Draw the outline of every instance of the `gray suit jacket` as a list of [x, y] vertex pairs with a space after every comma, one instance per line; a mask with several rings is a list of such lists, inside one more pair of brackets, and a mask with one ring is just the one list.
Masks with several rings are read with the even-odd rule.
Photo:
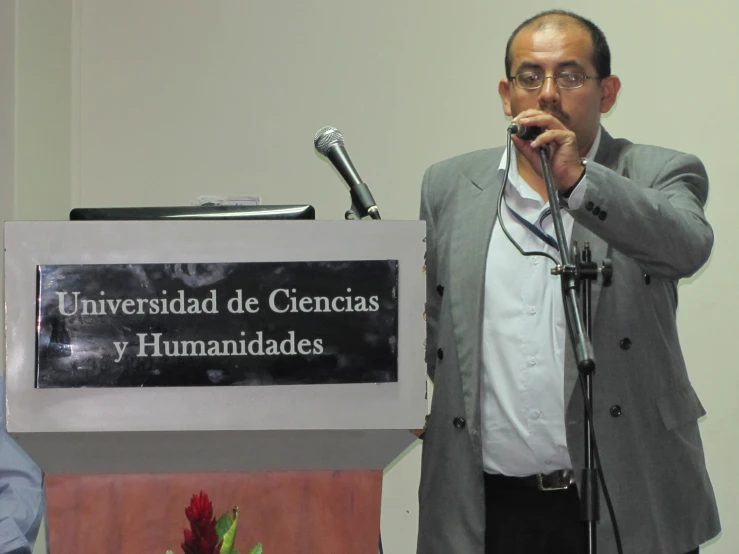
[[[678, 280], [696, 272], [709, 258], [714, 235], [702, 212], [708, 193], [708, 180], [701, 161], [691, 155], [611, 138], [604, 130], [596, 159], [587, 166], [587, 189], [580, 208], [570, 211], [575, 220], [572, 237], [580, 246], [589, 241], [594, 260], [612, 259], [614, 274], [610, 287], [593, 286], [593, 338], [597, 367], [594, 379], [594, 419], [603, 470], [611, 495], [626, 554], [682, 554], [717, 535], [720, 529], [716, 503], [706, 467], [697, 421], [705, 412], [689, 380], [678, 339], [676, 317]], [[481, 453], [479, 392], [483, 295], [487, 249], [496, 212], [496, 201], [501, 185], [497, 172], [503, 148], [472, 152], [429, 167], [423, 181], [421, 218], [427, 222], [427, 365], [435, 387], [422, 454], [418, 554], [484, 554], [484, 500]], [[583, 402], [568, 336], [564, 372], [568, 448], [576, 470], [583, 467]], [[597, 531], [600, 554], [616, 554], [610, 518], [601, 497], [601, 516]]]

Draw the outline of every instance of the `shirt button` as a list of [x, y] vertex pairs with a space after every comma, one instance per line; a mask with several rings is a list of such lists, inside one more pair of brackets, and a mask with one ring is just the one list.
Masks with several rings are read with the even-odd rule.
[[531, 417], [534, 419], [538, 419], [539, 418], [541, 414], [540, 410], [533, 410], [531, 413]]
[[536, 265], [540, 263], [540, 259], [539, 257], [535, 257], [533, 261], [533, 264]]
[[529, 310], [529, 313], [533, 315], [536, 314], [537, 311], [536, 308], [532, 306]]
[[531, 357], [533, 358], [529, 358], [528, 363], [531, 366], [535, 366], [537, 362], [536, 359], [537, 358]]
[[545, 460], [544, 463], [546, 465], [551, 465], [552, 463], [552, 461], [550, 460]]

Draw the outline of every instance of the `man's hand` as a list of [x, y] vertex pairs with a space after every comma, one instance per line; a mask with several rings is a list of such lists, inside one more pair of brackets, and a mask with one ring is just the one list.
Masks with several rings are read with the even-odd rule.
[[519, 123], [526, 126], [539, 126], [545, 131], [533, 141], [529, 142], [513, 135], [512, 139], [518, 150], [522, 154], [539, 176], [543, 176], [538, 148], [545, 144], [549, 146], [550, 152], [550, 163], [557, 189], [562, 192], [566, 191], [576, 183], [582, 174], [583, 170], [577, 140], [575, 133], [567, 128], [559, 119], [548, 113], [539, 110], [529, 109], [520, 113], [513, 119], [513, 123]]

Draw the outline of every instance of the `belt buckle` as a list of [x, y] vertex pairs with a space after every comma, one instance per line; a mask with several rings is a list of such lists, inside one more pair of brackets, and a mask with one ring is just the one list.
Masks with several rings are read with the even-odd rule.
[[[544, 474], [537, 474], [537, 486], [540, 491], [552, 491], [567, 490], [573, 482], [572, 472], [567, 470], [561, 470], [545, 476]], [[559, 485], [545, 485], [544, 481], [544, 477], [552, 477], [556, 476], [562, 479], [558, 479]]]

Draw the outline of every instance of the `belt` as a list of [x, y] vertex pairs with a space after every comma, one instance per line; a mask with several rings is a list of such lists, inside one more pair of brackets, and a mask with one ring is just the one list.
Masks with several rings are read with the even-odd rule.
[[514, 477], [497, 474], [484, 473], [484, 478], [488, 486], [511, 489], [520, 488], [537, 488], [541, 491], [551, 491], [566, 490], [575, 484], [575, 472], [571, 470], [561, 470], [548, 474], [538, 474], [530, 476], [520, 477]]

